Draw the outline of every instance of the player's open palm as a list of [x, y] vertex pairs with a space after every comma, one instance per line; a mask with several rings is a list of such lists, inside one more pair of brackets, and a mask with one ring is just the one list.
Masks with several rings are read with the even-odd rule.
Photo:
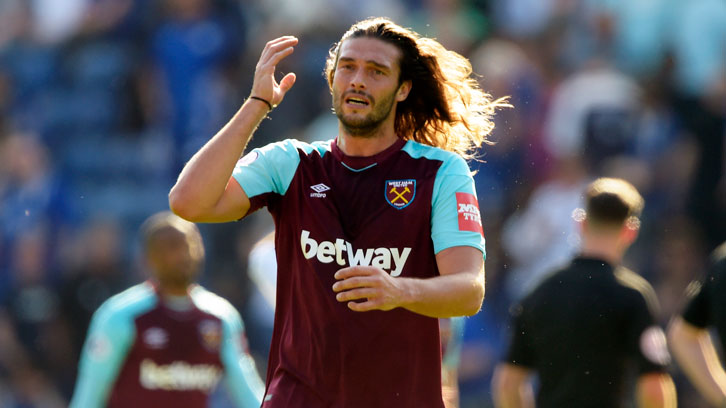
[[256, 66], [251, 95], [268, 101], [274, 106], [278, 105], [283, 99], [287, 91], [294, 85], [296, 78], [295, 73], [289, 73], [282, 78], [279, 83], [275, 78], [275, 70], [278, 63], [284, 58], [290, 55], [294, 51], [294, 47], [298, 42], [298, 38], [291, 36], [283, 36], [268, 42], [263, 50], [260, 58]]
[[380, 268], [369, 266], [353, 266], [338, 270], [334, 277], [339, 280], [333, 286], [333, 290], [337, 293], [336, 298], [339, 302], [346, 302], [351, 310], [358, 311], [380, 310], [387, 311], [402, 305], [404, 292], [402, 279], [395, 278]]

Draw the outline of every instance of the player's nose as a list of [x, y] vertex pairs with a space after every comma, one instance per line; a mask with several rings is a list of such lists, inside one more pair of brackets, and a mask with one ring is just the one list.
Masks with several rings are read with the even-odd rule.
[[351, 77], [350, 80], [349, 84], [351, 88], [356, 89], [365, 89], [366, 87], [365, 79], [363, 70], [356, 70]]

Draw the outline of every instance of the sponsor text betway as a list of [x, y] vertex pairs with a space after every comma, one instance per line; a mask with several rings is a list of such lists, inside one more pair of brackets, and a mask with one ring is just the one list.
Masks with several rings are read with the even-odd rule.
[[140, 375], [139, 379], [142, 386], [147, 389], [173, 390], [178, 391], [197, 390], [207, 392], [213, 390], [223, 375], [221, 369], [213, 365], [201, 364], [192, 365], [186, 362], [176, 361], [167, 365], [158, 365], [153, 361], [149, 359], [144, 359], [140, 366]]
[[303, 255], [307, 260], [316, 257], [319, 262], [328, 264], [334, 262], [341, 266], [372, 266], [379, 267], [390, 272], [391, 276], [399, 276], [402, 272], [407, 259], [411, 251], [411, 247], [405, 247], [401, 250], [398, 248], [379, 248], [353, 249], [351, 243], [339, 238], [334, 241], [324, 241], [318, 242], [314, 239], [310, 237], [310, 232], [306, 230], [302, 230], [300, 241]]

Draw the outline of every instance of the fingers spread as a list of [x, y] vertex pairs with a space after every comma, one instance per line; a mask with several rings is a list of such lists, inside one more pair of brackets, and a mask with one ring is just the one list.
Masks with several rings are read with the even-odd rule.
[[285, 36], [282, 36], [275, 39], [271, 40], [266, 43], [266, 48], [268, 48], [277, 44], [284, 41], [292, 40], [296, 40], [298, 39], [294, 36], [289, 35]]
[[[293, 37], [289, 37], [287, 38], [283, 37], [283, 39], [277, 39], [280, 41], [273, 42], [269, 42], [266, 46], [262, 53], [260, 60], [260, 64], [266, 64], [271, 61], [274, 56], [281, 51], [285, 50], [294, 46], [298, 44], [298, 39]], [[292, 53], [292, 49], [288, 52]], [[277, 61], [279, 62], [279, 58]]]
[[275, 66], [284, 58], [290, 55], [295, 50], [291, 45], [290, 47], [284, 48], [270, 55], [265, 63], [266, 65], [270, 65]]

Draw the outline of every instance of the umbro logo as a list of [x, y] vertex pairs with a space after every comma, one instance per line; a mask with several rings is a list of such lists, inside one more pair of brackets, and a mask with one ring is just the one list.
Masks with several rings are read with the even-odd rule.
[[322, 183], [309, 187], [313, 190], [318, 193], [321, 193], [330, 190], [330, 187]]
[[331, 189], [329, 187], [323, 183], [319, 183], [310, 187], [314, 192], [310, 194], [310, 197], [319, 198], [325, 198], [326, 196], [325, 192]]

